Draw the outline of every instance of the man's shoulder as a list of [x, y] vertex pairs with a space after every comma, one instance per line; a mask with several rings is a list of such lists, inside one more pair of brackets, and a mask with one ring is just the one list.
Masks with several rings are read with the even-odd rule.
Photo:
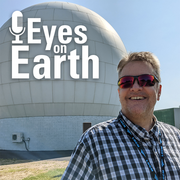
[[180, 136], [180, 130], [176, 127], [172, 125], [168, 124], [164, 122], [158, 121], [158, 125], [160, 125], [163, 130], [168, 133], [172, 133], [170, 132], [174, 133], [178, 133]]
[[114, 127], [117, 122], [117, 120], [118, 119], [114, 118], [103, 122], [101, 122], [93, 126], [86, 131], [85, 134], [94, 133], [100, 133], [104, 131], [110, 130]]

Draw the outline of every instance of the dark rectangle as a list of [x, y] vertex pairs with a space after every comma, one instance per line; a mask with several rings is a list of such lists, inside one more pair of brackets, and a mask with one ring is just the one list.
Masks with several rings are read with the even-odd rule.
[[83, 123], [83, 133], [88, 129], [91, 127], [91, 123]]

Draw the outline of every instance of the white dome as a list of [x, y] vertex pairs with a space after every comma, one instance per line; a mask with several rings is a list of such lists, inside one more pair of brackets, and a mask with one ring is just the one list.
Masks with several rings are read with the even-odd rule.
[[[29, 73], [29, 79], [12, 79], [11, 67], [12, 61], [11, 53], [12, 41], [15, 37], [9, 32], [9, 27], [11, 27], [11, 18], [0, 28], [0, 86], [0, 118], [32, 117], [43, 116], [72, 116], [76, 115], [81, 116], [93, 115], [98, 116], [114, 116], [118, 113], [120, 106], [117, 90], [117, 75], [116, 68], [119, 61], [126, 52], [125, 48], [120, 38], [116, 32], [108, 22], [94, 12], [84, 7], [75, 4], [64, 2], [47, 2], [29, 7], [21, 11], [23, 15], [23, 25], [26, 29], [25, 33], [19, 38], [23, 41], [23, 45], [29, 45], [29, 52], [20, 52], [20, 58], [24, 58], [28, 59], [28, 64], [20, 65], [20, 72]], [[95, 55], [99, 57], [99, 79], [92, 79], [92, 68], [90, 65], [89, 75], [89, 79], [82, 79], [81, 64], [81, 57], [77, 64], [77, 72], [81, 77], [78, 79], [73, 79], [70, 75], [70, 63], [68, 60], [62, 63], [61, 79], [55, 79], [53, 76], [54, 71], [53, 66], [55, 52], [54, 54], [53, 48], [49, 51], [45, 51], [46, 41], [43, 31], [42, 25], [47, 25], [49, 30], [51, 29], [52, 25], [56, 25], [57, 29], [63, 25], [67, 25], [71, 27], [73, 32], [73, 37], [75, 37], [74, 28], [79, 25], [84, 25], [87, 29], [87, 41], [84, 45], [89, 45], [89, 55]], [[34, 59], [38, 55], [47, 55], [51, 60], [51, 78], [38, 80], [33, 75]], [[35, 33], [35, 39], [41, 39], [41, 44], [27, 44], [27, 18], [41, 18], [41, 22], [34, 24], [35, 28], [41, 28], [41, 33]], [[77, 54], [81, 56], [82, 44], [77, 44], [72, 40], [67, 46], [67, 56], [72, 50], [77, 49]], [[58, 31], [56, 31], [52, 46], [61, 44], [58, 40]]]

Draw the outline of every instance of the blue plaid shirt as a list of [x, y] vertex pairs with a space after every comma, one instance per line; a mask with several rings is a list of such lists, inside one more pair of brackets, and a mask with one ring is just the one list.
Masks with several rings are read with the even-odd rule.
[[[71, 159], [67, 168], [62, 177], [62, 180], [124, 180], [152, 180], [151, 172], [147, 165], [145, 160], [137, 147], [131, 139], [128, 136], [126, 131], [122, 127], [118, 119], [113, 119], [108, 121], [100, 123], [92, 127], [85, 132], [80, 139], [75, 149], [72, 154]], [[159, 179], [161, 179], [160, 152], [159, 142], [159, 138], [158, 133], [160, 128], [162, 135], [162, 141], [164, 153], [165, 171], [165, 179], [170, 180], [180, 180], [180, 131], [176, 128], [172, 126], [158, 121], [154, 116], [155, 123], [151, 130], [148, 132], [143, 128], [134, 124], [129, 120], [122, 114], [124, 122], [136, 139], [142, 145], [149, 160]]]

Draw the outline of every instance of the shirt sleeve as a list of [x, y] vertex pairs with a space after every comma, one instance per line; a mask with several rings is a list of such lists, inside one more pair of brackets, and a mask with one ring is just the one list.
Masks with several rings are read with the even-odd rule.
[[80, 144], [79, 142], [72, 154], [71, 157], [70, 161], [61, 179], [62, 180], [95, 180], [95, 176], [93, 171], [93, 164], [91, 160], [92, 156], [90, 155], [85, 147], [85, 145], [81, 142]]

